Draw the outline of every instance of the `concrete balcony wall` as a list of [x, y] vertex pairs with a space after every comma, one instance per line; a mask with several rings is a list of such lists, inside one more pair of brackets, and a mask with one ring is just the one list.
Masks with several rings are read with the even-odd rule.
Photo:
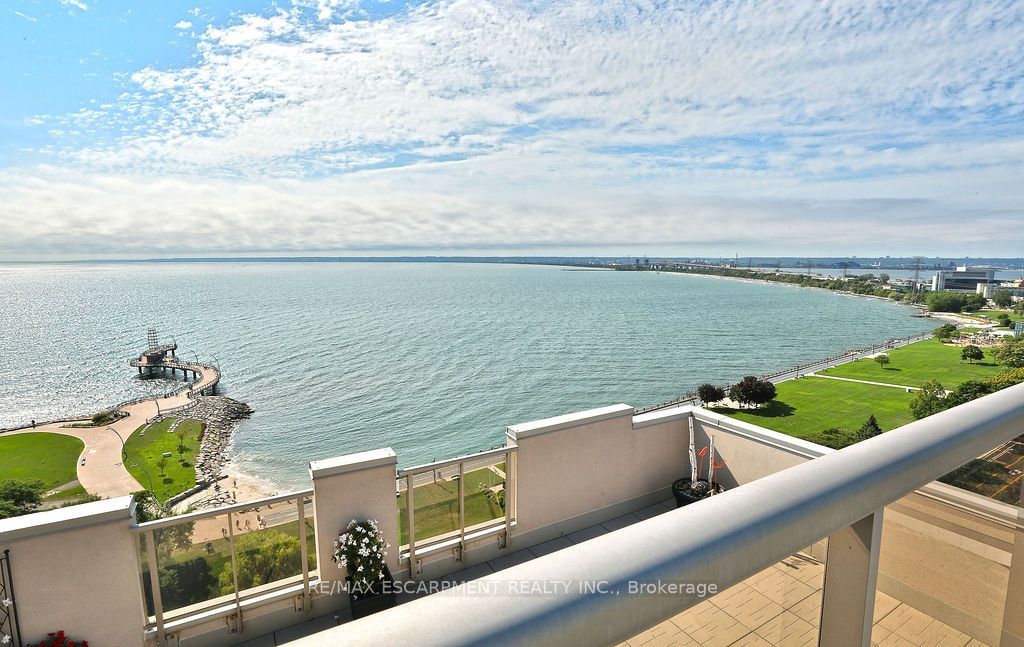
[[26, 644], [38, 642], [50, 632], [61, 630], [76, 640], [86, 640], [95, 645], [141, 645], [145, 619], [141, 592], [139, 556], [130, 526], [133, 521], [133, 504], [130, 496], [126, 496], [12, 518], [0, 521], [0, 551], [10, 550], [14, 590], [22, 637]]
[[[385, 560], [393, 573], [398, 572], [398, 522], [395, 480], [397, 457], [391, 447], [310, 462], [310, 470], [314, 492], [314, 518], [318, 569], [321, 582], [342, 582], [346, 574], [333, 560], [334, 542], [352, 520], [376, 520], [385, 540], [392, 545]], [[348, 596], [334, 596], [346, 606]]]
[[669, 486], [674, 479], [688, 472], [686, 415], [670, 415], [648, 418], [638, 426], [633, 424], [633, 407], [622, 404], [509, 427], [509, 435], [518, 446], [516, 484], [516, 533], [519, 543], [540, 541], [561, 535], [640, 508], [670, 497]]

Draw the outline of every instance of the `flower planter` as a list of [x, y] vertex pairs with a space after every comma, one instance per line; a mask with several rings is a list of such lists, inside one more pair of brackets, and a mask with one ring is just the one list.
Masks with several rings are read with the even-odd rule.
[[[705, 479], [700, 479], [693, 481], [688, 477], [676, 480], [672, 485], [672, 492], [675, 499], [677, 508], [685, 506], [711, 496], [712, 492], [712, 485]], [[721, 492], [721, 487], [716, 482], [713, 487], [716, 494]]]
[[371, 585], [369, 592], [354, 593], [351, 576], [346, 577], [348, 587], [352, 618], [355, 619], [364, 617], [382, 610], [396, 606], [397, 602], [396, 590], [394, 586], [394, 580], [386, 564], [384, 570], [384, 578]]

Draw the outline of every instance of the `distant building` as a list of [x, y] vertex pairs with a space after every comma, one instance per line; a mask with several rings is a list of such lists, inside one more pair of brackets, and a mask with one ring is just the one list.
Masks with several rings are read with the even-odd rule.
[[995, 283], [995, 269], [961, 266], [951, 270], [938, 270], [932, 280], [932, 291], [939, 291], [943, 290], [965, 292], [978, 292], [979, 283], [985, 285]]
[[992, 298], [996, 292], [1002, 291], [1009, 292], [1014, 297], [1024, 297], [1024, 287], [1019, 286], [1008, 283], [988, 283], [977, 285], [977, 292], [988, 299]]

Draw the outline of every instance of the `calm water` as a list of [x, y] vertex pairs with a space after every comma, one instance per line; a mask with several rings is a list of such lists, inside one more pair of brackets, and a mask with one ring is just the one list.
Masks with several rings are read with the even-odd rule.
[[310, 459], [387, 446], [394, 447], [403, 466], [498, 445], [505, 425], [620, 402], [641, 406], [667, 400], [705, 381], [725, 383], [744, 374], [766, 372], [864, 345], [926, 330], [934, 323], [910, 317], [911, 309], [896, 304], [795, 287], [695, 276], [629, 272], [565, 271], [556, 267], [438, 264], [248, 264], [240, 263], [89, 266], [0, 266], [0, 427], [99, 409], [118, 401], [171, 388], [170, 380], [139, 380], [125, 362], [145, 345], [145, 327], [153, 325], [179, 342], [179, 355], [218, 362], [224, 373], [223, 392], [249, 403], [257, 412], [238, 429], [232, 457], [240, 468], [287, 488], [304, 484]]

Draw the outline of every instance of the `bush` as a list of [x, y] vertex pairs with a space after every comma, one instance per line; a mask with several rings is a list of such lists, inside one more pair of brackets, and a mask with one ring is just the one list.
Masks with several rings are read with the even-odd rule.
[[45, 639], [36, 644], [30, 645], [30, 647], [89, 647], [89, 642], [82, 640], [74, 640], [67, 637], [62, 629], [59, 631], [49, 633]]
[[1024, 382], [1024, 368], [1012, 368], [994, 376], [989, 377], [984, 381], [991, 387], [993, 391], [997, 391]]
[[805, 440], [827, 447], [834, 449], [841, 449], [854, 443], [856, 441], [847, 430], [840, 428], [830, 428], [818, 433], [809, 435]]
[[1024, 367], [1024, 339], [1017, 338], [1006, 339], [1000, 347], [995, 351], [995, 357], [997, 361], [1008, 367], [1015, 368], [1019, 368]]
[[720, 401], [724, 399], [726, 394], [724, 389], [715, 385], [708, 383], [706, 383], [699, 386], [697, 390], [698, 397], [703, 404], [707, 404]]
[[919, 391], [917, 391], [911, 400], [909, 407], [911, 412], [916, 419], [921, 419], [939, 412], [947, 408], [945, 388], [938, 381], [932, 380], [923, 384]]
[[42, 501], [42, 494], [44, 490], [43, 482], [37, 480], [31, 481], [22, 481], [8, 480], [0, 483], [0, 519], [19, 516], [33, 512], [38, 508]]
[[[269, 529], [235, 536], [235, 543], [238, 567], [238, 584], [240, 591], [296, 575], [301, 572], [302, 561], [298, 537], [277, 530]], [[220, 593], [226, 594], [234, 591], [232, 574], [229, 568], [219, 574]]]
[[993, 385], [986, 381], [976, 380], [969, 380], [959, 385], [946, 397], [946, 407], [948, 408], [960, 405], [996, 391]]

